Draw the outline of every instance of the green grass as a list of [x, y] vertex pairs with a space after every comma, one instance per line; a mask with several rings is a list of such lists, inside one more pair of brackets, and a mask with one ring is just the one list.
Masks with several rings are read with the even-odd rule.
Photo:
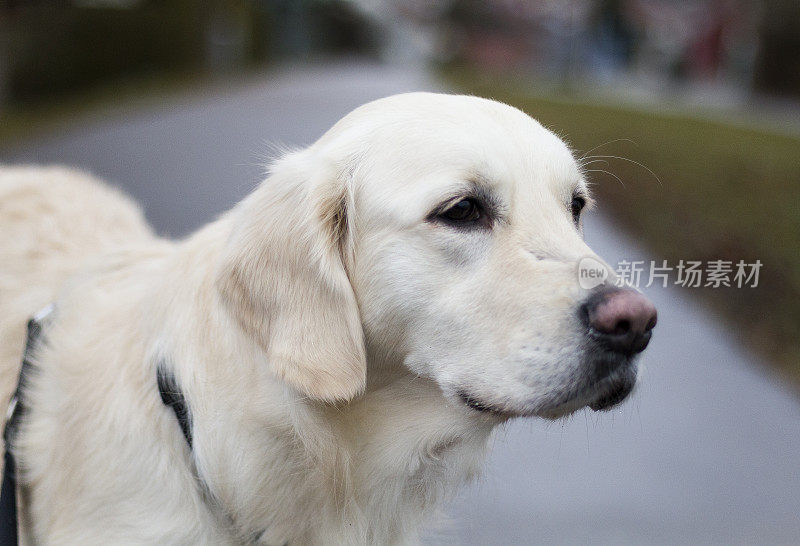
[[[742, 340], [769, 360], [800, 386], [800, 138], [685, 116], [587, 102], [570, 98], [569, 93], [538, 92], [525, 83], [479, 80], [470, 72], [450, 71], [445, 76], [465, 92], [493, 98], [521, 108], [568, 141], [579, 155], [598, 146], [590, 155], [617, 155], [642, 164], [648, 169], [627, 161], [607, 157], [608, 164], [597, 163], [589, 166], [613, 172], [624, 184], [603, 173], [590, 173], [602, 209], [612, 213], [625, 227], [674, 265], [679, 259], [753, 261], [760, 259], [763, 264], [758, 288], [689, 290], [730, 320], [727, 325]], [[647, 169], [659, 176], [659, 182]]]

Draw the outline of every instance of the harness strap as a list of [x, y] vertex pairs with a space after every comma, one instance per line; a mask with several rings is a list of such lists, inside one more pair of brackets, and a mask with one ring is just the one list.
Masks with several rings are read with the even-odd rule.
[[0, 491], [0, 544], [14, 545], [18, 544], [18, 521], [17, 516], [16, 493], [15, 462], [10, 450], [6, 447], [4, 458], [4, 469], [2, 487]]
[[28, 376], [33, 368], [32, 355], [42, 330], [44, 321], [53, 311], [54, 307], [51, 303], [31, 318], [27, 325], [27, 338], [22, 360], [17, 387], [9, 402], [3, 435], [5, 446], [3, 480], [0, 492], [0, 544], [18, 544], [19, 535], [18, 526], [18, 512], [16, 498], [16, 480], [17, 466], [11, 448], [11, 444], [18, 430], [21, 417], [26, 411], [22, 396]]
[[[157, 382], [159, 394], [164, 405], [172, 409], [188, 446], [191, 452], [193, 448], [192, 419], [190, 410], [184, 395], [179, 386], [174, 374], [168, 370], [166, 362], [162, 361], [157, 366]], [[199, 475], [196, 466], [193, 470], [201, 491], [206, 503], [210, 506], [229, 527], [235, 527], [235, 520], [224, 508], [208, 487], [208, 483]], [[266, 531], [262, 529], [247, 535], [240, 535], [243, 544], [255, 544]]]
[[181, 391], [173, 374], [167, 370], [165, 365], [162, 362], [157, 369], [157, 381], [159, 393], [163, 404], [172, 409], [176, 417], [181, 430], [188, 445], [191, 451], [193, 445], [192, 431], [191, 424], [191, 415], [186, 401], [182, 391]]

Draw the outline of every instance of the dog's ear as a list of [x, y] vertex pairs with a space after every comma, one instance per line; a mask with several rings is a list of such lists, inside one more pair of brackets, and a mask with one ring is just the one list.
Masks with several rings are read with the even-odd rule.
[[304, 151], [288, 155], [275, 164], [268, 179], [252, 194], [231, 212], [234, 225], [218, 271], [217, 286], [225, 305], [246, 333], [253, 337], [266, 353], [270, 365], [276, 374], [304, 394], [314, 399], [327, 402], [347, 401], [364, 390], [366, 376], [366, 360], [363, 334], [356, 299], [344, 265], [345, 240], [348, 229], [348, 189], [342, 175]]

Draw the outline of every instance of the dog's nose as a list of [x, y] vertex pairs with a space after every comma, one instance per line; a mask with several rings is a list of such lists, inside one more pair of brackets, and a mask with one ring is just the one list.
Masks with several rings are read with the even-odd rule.
[[597, 292], [588, 298], [581, 308], [585, 320], [592, 331], [593, 336], [610, 350], [630, 355], [643, 351], [649, 342], [652, 330], [657, 321], [657, 310], [649, 299], [634, 290], [613, 288]]

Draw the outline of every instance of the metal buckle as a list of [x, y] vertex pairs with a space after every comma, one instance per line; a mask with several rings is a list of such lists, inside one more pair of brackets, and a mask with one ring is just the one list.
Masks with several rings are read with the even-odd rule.
[[36, 313], [32, 317], [34, 321], [39, 322], [43, 321], [46, 318], [53, 312], [54, 308], [54, 303], [50, 303], [41, 309]]
[[6, 413], [5, 424], [7, 425], [9, 421], [10, 421], [16, 410], [18, 402], [18, 397], [15, 393], [10, 400], [7, 409]]

